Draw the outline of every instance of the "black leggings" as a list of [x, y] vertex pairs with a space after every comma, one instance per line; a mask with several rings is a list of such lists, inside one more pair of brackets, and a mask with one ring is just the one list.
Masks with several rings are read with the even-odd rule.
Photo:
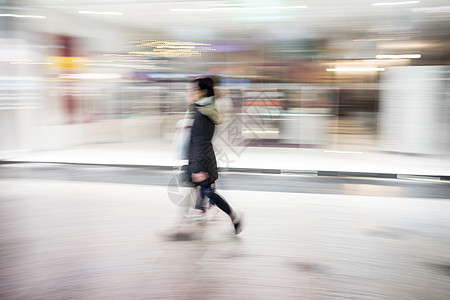
[[214, 182], [211, 182], [209, 178], [199, 183], [196, 183], [196, 185], [201, 187], [201, 195], [202, 199], [206, 196], [223, 211], [228, 215], [230, 215], [232, 210], [228, 202], [215, 192]]

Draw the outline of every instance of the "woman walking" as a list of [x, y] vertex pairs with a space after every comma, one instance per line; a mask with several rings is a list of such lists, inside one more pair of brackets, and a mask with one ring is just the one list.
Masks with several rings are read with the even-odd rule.
[[201, 198], [208, 197], [210, 201], [227, 214], [230, 218], [234, 227], [236, 236], [242, 231], [243, 225], [242, 217], [238, 216], [225, 199], [215, 193], [215, 182], [218, 178], [218, 171], [216, 159], [212, 144], [212, 140], [216, 125], [222, 121], [222, 115], [215, 107], [215, 101], [214, 84], [212, 79], [208, 77], [195, 78], [189, 85], [188, 90], [187, 100], [191, 105], [194, 112], [194, 119], [191, 131], [189, 146], [189, 161], [187, 170], [190, 180], [194, 183], [196, 187], [200, 186]]

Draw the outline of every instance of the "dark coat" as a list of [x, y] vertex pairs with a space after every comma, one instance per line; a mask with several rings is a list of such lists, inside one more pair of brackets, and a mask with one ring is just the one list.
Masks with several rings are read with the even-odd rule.
[[212, 140], [215, 129], [215, 125], [211, 119], [207, 116], [198, 111], [195, 111], [193, 126], [191, 130], [191, 134], [189, 146], [189, 158], [188, 171], [189, 175], [193, 173], [204, 172], [208, 172], [210, 177], [210, 182], [214, 182], [218, 177], [218, 171], [216, 159], [212, 144]]

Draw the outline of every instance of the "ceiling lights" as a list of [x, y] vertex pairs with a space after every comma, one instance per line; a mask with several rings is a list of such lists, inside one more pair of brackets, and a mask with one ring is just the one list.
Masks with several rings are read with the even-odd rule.
[[421, 54], [403, 54], [401, 55], [376, 55], [376, 58], [379, 59], [406, 59], [421, 58]]
[[277, 10], [298, 9], [305, 9], [309, 7], [304, 5], [288, 6], [264, 6], [254, 7], [250, 6], [232, 5], [225, 6], [225, 5], [220, 6], [216, 5], [207, 5], [212, 8], [174, 8], [169, 11], [176, 12], [200, 12], [223, 11], [234, 11], [232, 10], [241, 11], [250, 11], [273, 10]]
[[214, 51], [216, 49], [212, 49], [210, 44], [192, 42], [174, 41], [143, 40], [139, 41], [134, 41], [130, 43], [136, 44], [130, 47], [138, 48], [134, 51], [130, 51], [129, 54], [136, 55], [143, 55], [163, 57], [199, 57], [204, 52]]
[[373, 3], [370, 5], [375, 6], [388, 6], [399, 5], [416, 4], [421, 2], [419, 1], [405, 1], [401, 2], [389, 2]]
[[6, 17], [23, 18], [36, 18], [43, 19], [47, 18], [46, 16], [32, 15], [25, 15], [9, 14], [0, 14], [0, 17]]
[[367, 67], [363, 67], [361, 68], [327, 68], [326, 71], [329, 72], [368, 72], [381, 71], [385, 71], [385, 68]]

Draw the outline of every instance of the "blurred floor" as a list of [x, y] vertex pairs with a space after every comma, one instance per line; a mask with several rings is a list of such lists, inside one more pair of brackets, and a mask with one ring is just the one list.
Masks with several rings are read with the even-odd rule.
[[[220, 172], [219, 179], [216, 184], [220, 190], [234, 190], [300, 193], [366, 196], [427, 198], [450, 199], [450, 182], [438, 178], [415, 176], [405, 176], [401, 178], [383, 178], [336, 176], [317, 176], [306, 173], [293, 173], [279, 174], [240, 172]], [[133, 166], [120, 167], [116, 166], [88, 165], [32, 163], [23, 163], [19, 164], [3, 164], [0, 168], [0, 179], [24, 179], [57, 180], [124, 184], [162, 186], [170, 187], [171, 191], [178, 188], [173, 180], [175, 176], [179, 174], [178, 170], [166, 170], [153, 167]]]
[[[244, 191], [239, 188], [219, 190], [238, 210], [245, 211], [247, 225], [241, 236], [233, 237], [231, 224], [220, 211], [206, 222], [180, 225], [179, 209], [168, 199], [166, 186], [88, 181], [89, 177], [101, 177], [103, 173], [87, 173], [76, 181], [63, 177], [67, 170], [60, 171], [62, 181], [43, 176], [47, 179], [32, 179], [28, 176], [8, 176], [11, 172], [1, 168], [0, 195], [0, 261], [0, 299], [300, 299], [448, 299], [450, 295], [450, 219], [450, 202], [443, 199], [381, 196], [367, 186], [353, 182], [341, 183], [349, 189], [359, 187], [365, 196], [356, 196], [341, 192], [322, 194], [321, 189], [327, 186], [327, 181], [317, 184], [317, 193], [301, 193]], [[178, 232], [197, 232], [191, 239], [180, 241], [174, 238]], [[433, 190], [433, 182], [424, 181], [417, 184], [418, 188]], [[399, 186], [400, 191], [410, 187]]]
[[[218, 163], [219, 167], [226, 168], [247, 168], [316, 171], [339, 171], [384, 173], [418, 175], [450, 176], [450, 160], [448, 156], [414, 155], [376, 151], [351, 151], [331, 149], [297, 148], [267, 147], [228, 147], [222, 144], [215, 144]], [[156, 140], [146, 142], [94, 144], [83, 146], [73, 147], [56, 150], [0, 153], [0, 159], [7, 161], [47, 162], [106, 164], [143, 165], [172, 166], [182, 163], [175, 158], [172, 144]]]

